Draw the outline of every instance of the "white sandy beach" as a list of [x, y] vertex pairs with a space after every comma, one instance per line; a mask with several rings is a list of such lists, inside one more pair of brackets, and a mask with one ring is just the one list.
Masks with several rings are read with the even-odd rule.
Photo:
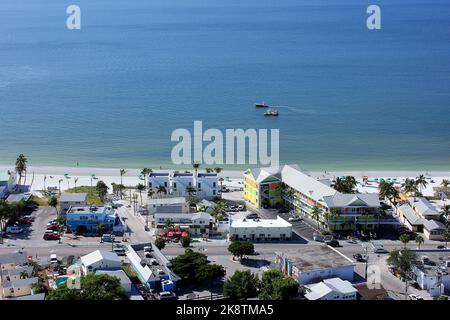
[[[78, 177], [77, 186], [91, 185], [91, 176], [93, 173], [97, 179], [92, 179], [92, 184], [95, 185], [97, 181], [102, 180], [109, 186], [113, 183], [120, 183], [120, 178], [119, 169], [115, 168], [97, 168], [75, 167], [58, 167], [36, 166], [29, 166], [27, 176], [27, 184], [31, 184], [31, 190], [44, 190], [44, 177], [46, 177], [46, 187], [58, 187], [58, 181], [62, 178], [61, 189], [64, 190], [74, 187], [74, 179]], [[359, 180], [364, 176], [371, 178], [397, 178], [397, 182], [401, 182], [406, 178], [414, 178], [420, 174], [424, 174], [428, 177], [429, 185], [423, 190], [423, 194], [428, 196], [433, 194], [433, 187], [438, 186], [443, 179], [450, 179], [450, 172], [446, 171], [435, 171], [431, 172], [421, 171], [385, 171], [350, 171], [310, 172], [310, 174], [316, 177], [324, 177], [332, 179], [339, 176], [346, 175], [351, 175], [355, 177]], [[139, 183], [144, 183], [139, 177], [141, 169], [126, 169], [127, 173], [123, 177], [123, 184], [127, 186], [135, 186]], [[228, 177], [230, 181], [225, 181], [224, 185], [235, 185], [237, 181], [242, 180], [243, 171], [225, 170], [219, 174], [224, 178]], [[376, 185], [369, 187], [359, 188], [363, 192], [376, 192]], [[0, 166], [0, 171], [14, 170], [14, 166]], [[167, 172], [167, 170], [155, 170], [155, 172]], [[64, 176], [68, 174], [69, 179]]]

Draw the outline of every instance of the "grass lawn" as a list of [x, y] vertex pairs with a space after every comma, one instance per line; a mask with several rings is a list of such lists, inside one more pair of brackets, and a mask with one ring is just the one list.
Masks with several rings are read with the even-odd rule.
[[49, 197], [45, 196], [41, 198], [39, 197], [33, 196], [31, 200], [30, 199], [30, 203], [34, 203], [38, 205], [39, 206], [48, 206]]
[[93, 205], [97, 205], [99, 206], [103, 204], [100, 198], [97, 193], [96, 188], [96, 187], [85, 186], [81, 186], [79, 187], [73, 188], [66, 190], [66, 192], [71, 193], [86, 193], [88, 194], [87, 199], [88, 204]]

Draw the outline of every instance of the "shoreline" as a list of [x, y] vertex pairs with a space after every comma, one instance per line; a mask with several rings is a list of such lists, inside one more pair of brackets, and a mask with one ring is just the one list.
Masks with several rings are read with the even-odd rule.
[[[313, 176], [331, 175], [332, 176], [351, 175], [358, 178], [365, 176], [374, 177], [387, 177], [391, 176], [396, 177], [409, 177], [423, 174], [432, 177], [437, 177], [450, 176], [450, 171], [440, 170], [393, 170], [388, 169], [384, 170], [326, 170], [321, 171], [315, 170], [303, 170]], [[119, 172], [120, 168], [88, 167], [53, 166], [52, 166], [28, 166], [28, 175], [34, 174], [41, 175], [63, 175], [67, 173], [71, 175], [89, 176], [94, 173], [97, 176], [120, 176]], [[218, 175], [234, 177], [241, 176], [245, 170], [245, 169], [225, 169]], [[171, 172], [177, 170], [181, 172], [186, 170], [193, 171], [193, 168], [164, 169], [160, 169], [149, 167], [155, 172]], [[123, 169], [127, 170], [127, 173], [124, 177], [132, 175], [138, 177], [142, 169], [130, 168], [123, 167]], [[0, 171], [14, 170], [14, 166], [0, 165]], [[209, 167], [213, 168], [218, 165], [206, 166], [200, 166], [199, 171], [200, 172]]]
[[[106, 183], [110, 188], [112, 183], [120, 184], [120, 178], [119, 169], [115, 168], [68, 167], [46, 166], [29, 166], [28, 169], [26, 184], [31, 184], [31, 191], [44, 190], [44, 179], [46, 187], [59, 187], [59, 180], [61, 180], [61, 191], [75, 187], [75, 178], [78, 178], [76, 186], [87, 186], [94, 185], [100, 180]], [[304, 171], [316, 178], [327, 178], [332, 179], [344, 175], [349, 175], [353, 176], [358, 180], [362, 180], [363, 175], [372, 178], [396, 178], [400, 180], [407, 178], [414, 178], [420, 174], [425, 174], [430, 180], [435, 180], [433, 184], [430, 184], [424, 194], [432, 194], [432, 186], [436, 186], [444, 179], [450, 179], [450, 171], [438, 171], [386, 170], [381, 171], [371, 170], [364, 171], [360, 170], [338, 171]], [[233, 185], [237, 185], [239, 181], [243, 180], [243, 174], [244, 170], [230, 170], [224, 169], [218, 176], [225, 178], [224, 184]], [[141, 169], [126, 169], [127, 173], [122, 178], [124, 186], [135, 186], [140, 183], [144, 184], [144, 179], [140, 178]], [[14, 170], [14, 166], [4, 166], [0, 165], [0, 172], [4, 172], [8, 170]], [[163, 170], [154, 169], [154, 172], [165, 172], [174, 171], [169, 169]], [[204, 171], [205, 167], [201, 166], [199, 172]], [[95, 174], [96, 179], [91, 179], [91, 174]], [[68, 179], [63, 175], [68, 174]], [[193, 171], [193, 167], [187, 170]], [[184, 169], [178, 169], [178, 171], [184, 171]], [[373, 192], [373, 190], [364, 190], [366, 191]]]

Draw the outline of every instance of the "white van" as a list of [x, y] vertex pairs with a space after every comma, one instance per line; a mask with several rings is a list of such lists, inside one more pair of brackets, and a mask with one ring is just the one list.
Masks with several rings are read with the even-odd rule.
[[51, 254], [50, 257], [50, 261], [51, 265], [53, 263], [58, 263], [57, 255], [55, 254]]

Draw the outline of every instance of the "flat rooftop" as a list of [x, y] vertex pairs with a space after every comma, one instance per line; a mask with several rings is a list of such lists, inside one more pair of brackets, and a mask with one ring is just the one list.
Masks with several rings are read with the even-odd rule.
[[167, 177], [169, 176], [169, 172], [165, 172], [157, 173], [153, 172], [149, 174], [149, 177]]
[[175, 197], [171, 198], [152, 198], [148, 199], [147, 203], [151, 205], [167, 205], [184, 204], [186, 203], [186, 199], [183, 197]]
[[71, 207], [67, 213], [68, 214], [90, 214], [94, 213], [103, 214], [114, 214], [115, 212], [113, 208], [108, 206], [98, 206], [100, 207], [92, 206], [81, 206], [77, 207]]
[[353, 261], [327, 246], [328, 245], [312, 246], [301, 246], [298, 250], [289, 250], [281, 252], [277, 252], [276, 255], [290, 260], [301, 272], [307, 272], [325, 269], [330, 269], [339, 267], [355, 265]]
[[25, 201], [25, 202], [29, 200], [30, 199], [32, 195], [29, 193], [23, 193], [19, 194], [10, 194], [6, 200], [8, 203], [12, 203], [16, 202]]
[[278, 216], [277, 219], [235, 219], [231, 218], [231, 227], [234, 228], [258, 228], [258, 227], [262, 228], [287, 227], [291, 227], [292, 225], [290, 223]]

